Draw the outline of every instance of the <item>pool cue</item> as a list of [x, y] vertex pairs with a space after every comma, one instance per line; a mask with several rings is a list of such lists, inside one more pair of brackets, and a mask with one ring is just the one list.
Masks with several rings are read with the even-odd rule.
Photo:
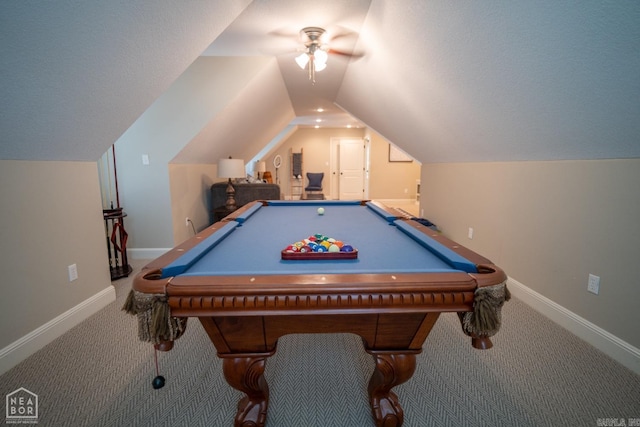
[[118, 186], [117, 171], [116, 162], [115, 149], [115, 145], [116, 144], [112, 145], [113, 160], [114, 176], [115, 187], [116, 193], [116, 202], [117, 208], [120, 208], [119, 193]]
[[109, 191], [108, 198], [110, 202], [110, 207], [112, 210], [113, 206], [112, 192], [111, 179], [111, 170], [109, 158], [109, 152], [108, 150], [106, 154], [107, 172], [107, 178], [109, 186], [108, 187]]

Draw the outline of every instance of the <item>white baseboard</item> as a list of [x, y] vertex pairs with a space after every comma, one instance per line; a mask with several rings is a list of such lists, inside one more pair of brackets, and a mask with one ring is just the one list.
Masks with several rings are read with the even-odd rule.
[[170, 250], [172, 248], [127, 248], [127, 252], [128, 256], [132, 259], [152, 260], [159, 257]]
[[599, 327], [513, 279], [509, 277], [508, 284], [509, 289], [513, 295], [556, 323], [563, 327], [620, 363], [631, 370], [640, 375], [640, 350]]
[[0, 375], [4, 373], [69, 330], [100, 310], [112, 302], [116, 300], [115, 288], [110, 285], [108, 287], [38, 328], [2, 349], [0, 349]]

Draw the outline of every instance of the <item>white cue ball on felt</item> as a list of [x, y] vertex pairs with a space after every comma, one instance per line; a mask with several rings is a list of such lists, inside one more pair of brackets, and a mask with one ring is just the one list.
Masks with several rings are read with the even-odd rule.
[[320, 215], [323, 215], [325, 211], [324, 208], [321, 207], [317, 209], [317, 213]]

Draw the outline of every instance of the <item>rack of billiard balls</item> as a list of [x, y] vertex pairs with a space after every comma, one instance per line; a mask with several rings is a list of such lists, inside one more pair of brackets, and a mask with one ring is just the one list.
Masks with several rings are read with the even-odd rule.
[[289, 245], [281, 251], [281, 259], [286, 260], [313, 260], [346, 259], [355, 259], [358, 255], [358, 251], [352, 246], [337, 239], [319, 234], [315, 234]]

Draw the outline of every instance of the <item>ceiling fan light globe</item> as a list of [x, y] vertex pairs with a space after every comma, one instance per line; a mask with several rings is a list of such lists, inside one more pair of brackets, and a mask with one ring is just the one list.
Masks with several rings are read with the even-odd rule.
[[319, 72], [325, 69], [326, 67], [326, 63], [316, 61], [314, 61], [314, 65], [316, 73], [317, 72]]
[[328, 60], [328, 55], [326, 51], [319, 49], [314, 52], [314, 61], [315, 59], [316, 68], [319, 68], [320, 63], [321, 64], [326, 67], [327, 58]]
[[304, 69], [306, 66], [309, 60], [309, 55], [308, 57], [307, 53], [302, 53], [302, 54], [296, 57], [295, 60], [301, 69]]

